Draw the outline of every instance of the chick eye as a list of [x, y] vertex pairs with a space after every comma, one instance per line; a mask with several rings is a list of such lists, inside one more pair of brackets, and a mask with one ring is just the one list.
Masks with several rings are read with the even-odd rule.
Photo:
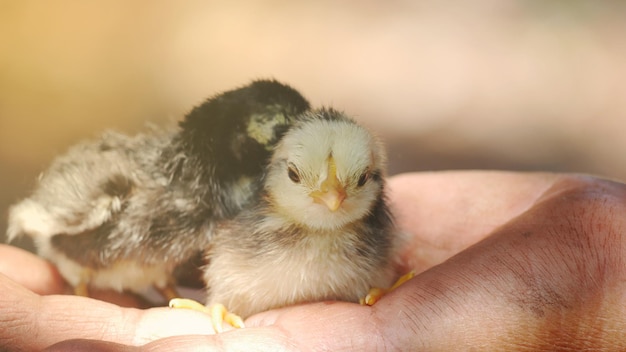
[[288, 168], [288, 176], [292, 182], [293, 181], [295, 183], [300, 183], [300, 177], [296, 168], [292, 165], [291, 164]]
[[358, 187], [361, 187], [369, 180], [370, 176], [370, 175], [369, 171], [365, 171], [360, 177], [357, 184]]

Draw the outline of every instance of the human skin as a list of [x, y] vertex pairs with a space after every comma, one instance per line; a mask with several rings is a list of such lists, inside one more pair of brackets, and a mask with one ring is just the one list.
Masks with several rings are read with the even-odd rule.
[[464, 350], [473, 348], [483, 350], [626, 349], [626, 340], [622, 335], [626, 325], [626, 185], [580, 175], [466, 171], [404, 174], [389, 178], [389, 197], [404, 241], [398, 250], [398, 271], [403, 272], [413, 269], [419, 274], [371, 307], [343, 302], [319, 302], [261, 313], [246, 319], [246, 328], [213, 335], [209, 317], [197, 312], [164, 308], [135, 309], [143, 303], [130, 296], [101, 292], [96, 297], [116, 304], [94, 299], [58, 294], [67, 292], [67, 288], [52, 266], [34, 256], [10, 246], [0, 247], [0, 300], [0, 349], [66, 351], [76, 350], [129, 351], [312, 350]]

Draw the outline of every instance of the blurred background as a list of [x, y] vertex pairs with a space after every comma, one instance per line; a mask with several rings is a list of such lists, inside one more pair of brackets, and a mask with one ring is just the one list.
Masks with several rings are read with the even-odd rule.
[[329, 105], [347, 112], [379, 134], [388, 146], [391, 172], [454, 169], [495, 169], [587, 172], [626, 181], [626, 137], [626, 1], [534, 0], [477, 0], [461, 2], [405, 0], [327, 1], [164, 1], [0, 0], [0, 234], [4, 234], [8, 206], [29, 194], [39, 173], [49, 164], [52, 158], [80, 140], [97, 137], [106, 128], [135, 134], [149, 122], [159, 125], [173, 124], [194, 106], [213, 94], [245, 84], [256, 78], [276, 78], [300, 90], [314, 105]]

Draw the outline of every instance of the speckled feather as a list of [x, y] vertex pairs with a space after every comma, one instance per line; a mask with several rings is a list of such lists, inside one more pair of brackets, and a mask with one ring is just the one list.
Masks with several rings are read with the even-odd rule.
[[110, 132], [104, 134], [99, 140], [76, 145], [65, 154], [55, 159], [49, 169], [41, 175], [38, 185], [31, 196], [10, 208], [8, 239], [24, 234], [32, 237], [40, 255], [56, 263], [62, 275], [73, 285], [78, 285], [85, 267], [94, 272], [90, 284], [95, 287], [140, 291], [151, 285], [164, 286], [175, 267], [195, 254], [209, 243], [216, 222], [234, 216], [246, 205], [258, 190], [259, 181], [273, 145], [278, 141], [294, 117], [309, 108], [309, 104], [296, 90], [275, 81], [259, 80], [248, 85], [213, 97], [191, 111], [177, 128], [162, 130], [155, 129], [133, 136]]
[[[323, 109], [304, 114], [277, 146], [267, 173], [259, 203], [241, 213], [232, 220], [220, 224], [207, 254], [208, 262], [204, 275], [208, 290], [207, 305], [222, 303], [232, 312], [245, 318], [260, 311], [299, 303], [326, 300], [339, 300], [357, 302], [373, 287], [387, 287], [393, 279], [391, 260], [394, 237], [394, 226], [384, 196], [384, 152], [381, 145], [368, 131], [340, 113], [330, 109]], [[322, 178], [326, 177], [324, 161], [331, 153], [337, 164], [337, 175], [348, 193], [340, 208], [333, 212], [310, 199], [307, 192], [318, 187]], [[288, 177], [288, 165], [296, 164], [301, 177], [297, 184]], [[366, 171], [370, 177], [364, 185], [358, 186], [358, 179]]]

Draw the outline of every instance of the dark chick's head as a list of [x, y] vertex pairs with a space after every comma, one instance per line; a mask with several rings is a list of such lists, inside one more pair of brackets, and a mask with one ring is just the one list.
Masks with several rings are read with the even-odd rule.
[[300, 114], [309, 109], [309, 103], [299, 92], [289, 86], [274, 80], [257, 80], [246, 86], [214, 96], [192, 110], [180, 124], [182, 131], [181, 135], [191, 154], [214, 165], [217, 178], [229, 177], [229, 175], [254, 175], [261, 172], [274, 146], [295, 118]]

